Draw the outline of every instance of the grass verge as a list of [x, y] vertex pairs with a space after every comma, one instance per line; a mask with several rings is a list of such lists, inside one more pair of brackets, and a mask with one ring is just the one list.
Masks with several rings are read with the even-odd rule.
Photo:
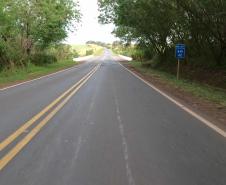
[[104, 48], [102, 47], [97, 48], [94, 52], [94, 56], [101, 56], [103, 53], [104, 52]]
[[142, 63], [137, 61], [133, 61], [128, 63], [135, 68], [139, 70], [141, 73], [146, 75], [155, 77], [171, 85], [176, 88], [179, 88], [194, 95], [195, 96], [213, 102], [217, 103], [223, 106], [226, 106], [226, 91], [222, 89], [217, 88], [203, 84], [198, 83], [183, 79], [177, 80], [175, 76], [165, 72], [160, 71], [156, 69], [150, 68], [151, 67], [148, 68], [142, 65]]
[[10, 70], [5, 70], [0, 72], [0, 87], [4, 87], [8, 85], [15, 84], [15, 83], [24, 81], [29, 80], [43, 76], [57, 71], [69, 68], [78, 64], [70, 60], [66, 60], [64, 61], [60, 61], [56, 63], [42, 66], [36, 66], [32, 64], [29, 64], [26, 68], [22, 69], [23, 68], [18, 68]]

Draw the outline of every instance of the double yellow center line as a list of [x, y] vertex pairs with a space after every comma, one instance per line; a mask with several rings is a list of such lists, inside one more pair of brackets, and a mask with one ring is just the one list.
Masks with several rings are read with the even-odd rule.
[[[7, 153], [0, 159], [0, 171], [22, 150], [40, 131], [56, 114], [59, 110], [63, 108], [64, 106], [78, 91], [94, 74], [99, 68], [100, 64], [95, 67], [78, 82], [65, 92], [59, 97], [43, 109], [42, 111], [35, 115], [35, 116], [25, 123], [13, 133], [0, 143], [0, 151], [2, 151], [14, 141], [28, 129], [33, 125], [40, 119], [45, 115], [45, 116], [32, 130], [28, 132], [26, 136], [22, 139]], [[46, 113], [49, 112], [48, 114]]]

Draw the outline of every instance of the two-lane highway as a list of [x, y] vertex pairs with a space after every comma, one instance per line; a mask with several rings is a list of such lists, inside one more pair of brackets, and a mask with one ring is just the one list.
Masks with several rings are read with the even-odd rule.
[[[226, 185], [226, 139], [194, 117], [183, 110], [137, 78], [122, 67], [107, 49], [104, 55], [73, 69], [12, 88], [0, 92], [0, 155], [2, 167], [0, 171], [0, 185], [7, 185], [143, 185]], [[36, 115], [41, 115], [31, 125], [7, 143], [6, 140]], [[45, 110], [52, 102], [53, 106]], [[38, 114], [44, 110], [43, 115]]]

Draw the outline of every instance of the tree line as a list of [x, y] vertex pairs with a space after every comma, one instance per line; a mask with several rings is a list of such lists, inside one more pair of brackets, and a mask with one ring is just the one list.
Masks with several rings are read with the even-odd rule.
[[51, 57], [47, 52], [52, 51], [53, 46], [55, 49], [65, 47], [58, 44], [67, 37], [67, 33], [74, 24], [80, 20], [80, 13], [78, 9], [78, 2], [71, 0], [40, 0], [42, 1], [34, 0], [5, 0], [0, 2], [0, 69], [9, 68], [16, 66], [26, 66], [30, 61], [34, 61], [34, 63], [38, 63], [40, 59], [48, 57], [48, 59], [43, 61], [51, 61]]
[[109, 45], [112, 45], [104, 42], [98, 41], [93, 41], [91, 40], [86, 42], [87, 45], [92, 44], [99, 46], [106, 47], [104, 48], [109, 48]]
[[114, 31], [115, 35], [123, 40], [125, 44], [136, 43], [140, 49], [141, 48], [146, 58], [157, 58], [162, 63], [174, 60], [175, 55], [174, 51], [176, 43], [181, 43], [186, 44], [188, 52], [186, 60], [192, 65], [196, 66], [209, 67], [226, 66], [226, 0], [160, 0], [98, 0], [100, 13], [99, 20], [102, 24], [114, 23], [116, 27]]

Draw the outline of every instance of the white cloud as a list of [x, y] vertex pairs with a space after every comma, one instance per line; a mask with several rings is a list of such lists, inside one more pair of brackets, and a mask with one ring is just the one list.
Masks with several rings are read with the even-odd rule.
[[89, 40], [99, 41], [106, 42], [111, 42], [117, 39], [110, 33], [113, 31], [114, 27], [113, 25], [102, 25], [98, 23], [98, 16], [99, 14], [98, 9], [97, 0], [79, 0], [81, 12], [83, 16], [82, 17], [81, 24], [74, 33], [70, 33], [68, 38], [66, 40], [67, 43], [72, 44], [82, 44]]

